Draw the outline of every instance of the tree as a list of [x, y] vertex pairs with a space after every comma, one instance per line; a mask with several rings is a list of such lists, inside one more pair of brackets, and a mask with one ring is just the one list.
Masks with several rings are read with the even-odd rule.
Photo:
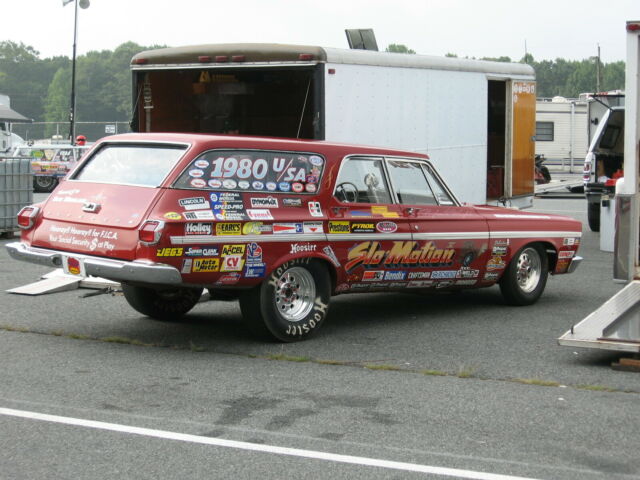
[[410, 49], [405, 45], [401, 44], [391, 44], [386, 48], [385, 52], [400, 53], [414, 54], [416, 53], [414, 50]]

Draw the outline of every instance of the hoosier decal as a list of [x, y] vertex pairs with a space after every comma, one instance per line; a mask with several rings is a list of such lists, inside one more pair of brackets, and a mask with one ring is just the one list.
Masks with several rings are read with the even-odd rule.
[[364, 242], [353, 247], [348, 254], [348, 261], [345, 266], [346, 271], [350, 271], [359, 266], [370, 268], [381, 266], [390, 267], [440, 267], [452, 265], [455, 254], [455, 250], [451, 248], [439, 248], [431, 240], [422, 245], [416, 241], [394, 241], [391, 249], [387, 250], [381, 248], [380, 242], [373, 242]]

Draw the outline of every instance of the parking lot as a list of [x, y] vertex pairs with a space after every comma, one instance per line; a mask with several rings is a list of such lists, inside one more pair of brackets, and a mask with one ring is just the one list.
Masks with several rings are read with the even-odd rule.
[[[556, 339], [623, 287], [612, 281], [612, 254], [599, 251], [599, 237], [584, 227], [580, 255], [586, 258], [574, 274], [551, 277], [541, 301], [530, 307], [506, 307], [497, 287], [455, 294], [425, 295], [397, 293], [334, 296], [329, 317], [320, 334], [310, 341], [288, 345], [255, 341], [244, 328], [236, 302], [202, 302], [181, 322], [158, 322], [138, 315], [121, 296], [102, 295], [82, 298], [88, 289], [32, 297], [7, 294], [5, 290], [35, 281], [50, 269], [14, 261], [0, 247], [0, 348], [3, 366], [0, 377], [0, 477], [9, 478], [334, 478], [530, 478], [551, 479], [640, 478], [640, 460], [637, 453], [640, 374], [611, 370], [610, 364], [621, 356], [615, 353], [558, 347]], [[586, 222], [584, 198], [549, 196], [535, 201], [534, 211], [566, 214]]]

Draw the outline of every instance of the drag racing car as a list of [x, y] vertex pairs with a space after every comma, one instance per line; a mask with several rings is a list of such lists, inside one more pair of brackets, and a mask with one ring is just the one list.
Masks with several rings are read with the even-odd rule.
[[315, 334], [326, 320], [333, 294], [394, 291], [437, 292], [488, 287], [498, 284], [507, 304], [528, 305], [537, 301], [544, 291], [548, 275], [571, 273], [582, 260], [577, 254], [583, 229], [580, 222], [564, 216], [530, 213], [507, 208], [461, 204], [438, 174], [428, 156], [400, 150], [323, 142], [235, 136], [155, 133], [118, 135], [102, 139], [42, 203], [25, 207], [17, 214], [22, 238], [6, 246], [14, 259], [62, 268], [68, 273], [81, 276], [97, 276], [120, 282], [126, 301], [140, 313], [156, 319], [177, 320], [195, 306], [206, 288], [213, 299], [222, 296], [238, 298], [244, 320], [253, 332], [283, 342], [303, 340]]

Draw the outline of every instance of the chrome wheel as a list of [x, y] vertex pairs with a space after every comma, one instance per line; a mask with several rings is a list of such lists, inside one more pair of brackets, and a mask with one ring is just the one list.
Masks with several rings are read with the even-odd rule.
[[313, 307], [316, 295], [316, 288], [313, 276], [307, 269], [300, 267], [292, 267], [284, 272], [276, 281], [274, 292], [274, 300], [276, 308], [285, 321], [297, 322], [305, 318], [309, 314]]
[[516, 273], [516, 279], [519, 286], [523, 292], [530, 293], [536, 289], [540, 281], [542, 273], [542, 261], [539, 253], [535, 248], [528, 247], [521, 252], [517, 260]]

